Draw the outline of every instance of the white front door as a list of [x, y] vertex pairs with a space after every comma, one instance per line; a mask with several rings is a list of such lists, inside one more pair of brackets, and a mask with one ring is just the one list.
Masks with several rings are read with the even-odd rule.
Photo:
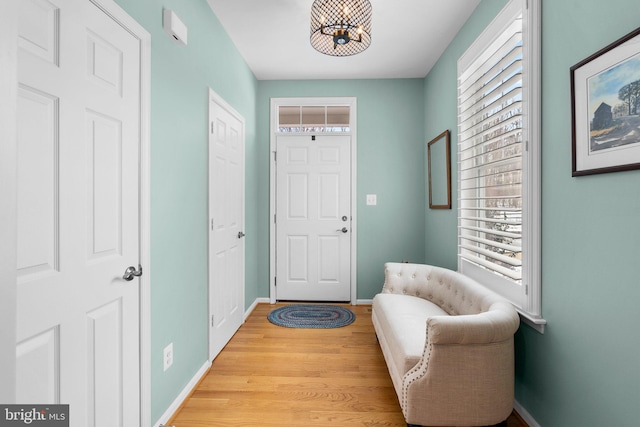
[[66, 0], [21, 0], [20, 5], [19, 30], [17, 127], [18, 261], [16, 393], [18, 403], [61, 403], [70, 405], [70, 425], [74, 427], [99, 426], [134, 426], [140, 424], [139, 293], [138, 278], [125, 282], [123, 275], [127, 266], [138, 268], [139, 254], [140, 62], [140, 42], [90, 1]]
[[313, 137], [309, 135], [300, 136], [278, 135], [276, 144], [276, 300], [335, 301], [351, 301], [351, 262], [351, 224], [350, 169], [351, 137], [342, 135], [336, 136], [321, 135]]
[[209, 241], [209, 304], [211, 317], [209, 331], [209, 357], [213, 360], [243, 323], [244, 304], [244, 118], [210, 90], [209, 103]]

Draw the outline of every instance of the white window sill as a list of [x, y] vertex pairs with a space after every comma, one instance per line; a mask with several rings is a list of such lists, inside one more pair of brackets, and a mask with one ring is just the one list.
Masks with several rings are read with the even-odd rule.
[[539, 317], [535, 317], [530, 314], [525, 312], [521, 310], [516, 307], [517, 310], [520, 316], [521, 321], [534, 329], [540, 333], [544, 334], [545, 327], [546, 323], [547, 323], [545, 319]]

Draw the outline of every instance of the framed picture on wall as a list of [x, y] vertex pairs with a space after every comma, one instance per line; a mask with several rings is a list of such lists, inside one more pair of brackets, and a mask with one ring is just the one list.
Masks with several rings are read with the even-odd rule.
[[450, 148], [450, 131], [446, 130], [436, 137], [427, 144], [429, 206], [432, 209], [451, 209], [451, 171]]
[[571, 83], [572, 131], [572, 176], [577, 176], [640, 169], [640, 28], [630, 33], [570, 68]]

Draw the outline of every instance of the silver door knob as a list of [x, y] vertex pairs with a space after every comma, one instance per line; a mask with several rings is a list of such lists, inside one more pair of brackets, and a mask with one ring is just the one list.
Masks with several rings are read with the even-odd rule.
[[133, 280], [134, 277], [140, 277], [142, 274], [142, 269], [141, 265], [139, 265], [137, 271], [134, 266], [129, 266], [125, 271], [123, 278], [125, 281], [129, 281]]
[[339, 229], [335, 231], [339, 231], [343, 233], [347, 233], [348, 231], [347, 227], [343, 227], [342, 229]]
[[246, 234], [241, 231], [239, 231], [237, 235], [238, 239], [239, 239], [245, 236], [245, 235]]

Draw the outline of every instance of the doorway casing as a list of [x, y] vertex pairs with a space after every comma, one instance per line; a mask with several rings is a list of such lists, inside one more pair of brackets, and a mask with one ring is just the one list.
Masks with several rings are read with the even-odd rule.
[[[270, 229], [269, 241], [270, 245], [270, 260], [269, 273], [270, 287], [269, 298], [271, 305], [276, 303], [276, 192], [276, 150], [278, 131], [278, 107], [291, 106], [349, 106], [349, 126], [350, 132], [341, 134], [351, 136], [351, 167], [350, 186], [351, 198], [350, 215], [352, 219], [351, 223], [350, 244], [351, 271], [350, 278], [350, 303], [356, 306], [357, 295], [357, 182], [357, 99], [353, 97], [303, 97], [299, 98], [271, 98], [270, 113]], [[301, 133], [297, 135], [310, 135], [319, 133]], [[328, 135], [335, 134], [329, 132]]]

